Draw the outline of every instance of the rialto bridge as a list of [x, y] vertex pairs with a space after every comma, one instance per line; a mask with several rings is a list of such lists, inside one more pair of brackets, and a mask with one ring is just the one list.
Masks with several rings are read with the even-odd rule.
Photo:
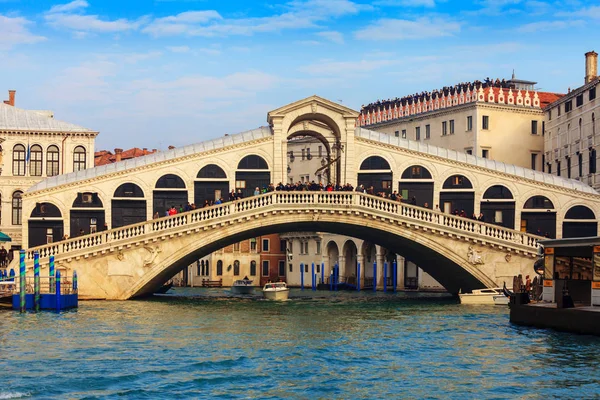
[[[30, 261], [35, 250], [40, 252], [42, 269], [47, 268], [49, 255], [54, 255], [59, 269], [79, 271], [81, 296], [121, 300], [151, 292], [191, 262], [237, 241], [271, 233], [310, 231], [338, 233], [368, 240], [413, 260], [451, 292], [501, 284], [519, 273], [530, 274], [540, 233], [552, 237], [597, 236], [597, 219], [600, 212], [600, 194], [582, 183], [356, 127], [357, 112], [314, 95], [268, 113], [269, 126], [135, 159], [50, 178], [32, 187], [24, 196], [22, 213], [24, 217], [23, 238], [30, 245], [26, 255]], [[322, 142], [326, 151], [321, 165], [332, 183], [372, 186], [376, 192], [398, 191], [408, 201], [400, 202], [358, 192], [293, 192], [279, 191], [253, 196], [254, 188], [288, 181], [288, 139], [299, 136], [312, 136]], [[243, 199], [162, 217], [171, 205], [193, 203], [200, 207], [205, 201], [223, 197], [232, 189], [243, 191]], [[450, 214], [454, 209], [486, 217], [483, 222]], [[105, 221], [111, 229], [102, 230]], [[65, 232], [71, 238], [61, 240]]]

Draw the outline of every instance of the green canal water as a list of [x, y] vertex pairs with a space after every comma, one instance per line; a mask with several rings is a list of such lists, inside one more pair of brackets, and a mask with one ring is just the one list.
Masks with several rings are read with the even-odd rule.
[[230, 297], [225, 289], [177, 289], [169, 295], [146, 300], [122, 302], [81, 302], [79, 310], [61, 313], [19, 314], [12, 311], [0, 311], [0, 399], [18, 398], [131, 399], [168, 398], [236, 399], [240, 398], [287, 399], [473, 398], [484, 399], [596, 398], [600, 396], [600, 338], [518, 327], [508, 323], [508, 308], [496, 306], [461, 306], [452, 298], [439, 295], [292, 291], [288, 302], [268, 302], [257, 296], [249, 298]]

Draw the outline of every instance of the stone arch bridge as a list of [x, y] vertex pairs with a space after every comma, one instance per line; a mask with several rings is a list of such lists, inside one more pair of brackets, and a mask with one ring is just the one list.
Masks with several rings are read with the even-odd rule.
[[[570, 180], [355, 127], [357, 112], [314, 95], [269, 113], [266, 127], [131, 160], [50, 178], [37, 184], [25, 194], [22, 211], [24, 242], [29, 244], [28, 259], [37, 249], [44, 269], [50, 255], [54, 255], [59, 268], [80, 272], [82, 296], [120, 300], [149, 293], [195, 259], [240, 240], [270, 233], [297, 231], [321, 231], [350, 235], [377, 243], [418, 263], [451, 292], [499, 284], [518, 273], [530, 273], [540, 232], [554, 238], [597, 235], [597, 217], [600, 212], [600, 194], [577, 180]], [[294, 155], [288, 153], [288, 141], [299, 135], [312, 135], [327, 148], [321, 164], [330, 169], [329, 183], [371, 186], [375, 192], [397, 192], [408, 201], [402, 203], [359, 192], [298, 192], [276, 191], [252, 197], [255, 188], [288, 181], [286, 168]], [[233, 191], [239, 191], [245, 198], [162, 218], [168, 206], [189, 203], [201, 205]], [[449, 214], [454, 209], [486, 217], [484, 222]], [[113, 229], [101, 231], [105, 222]], [[65, 233], [72, 238], [60, 240]]]

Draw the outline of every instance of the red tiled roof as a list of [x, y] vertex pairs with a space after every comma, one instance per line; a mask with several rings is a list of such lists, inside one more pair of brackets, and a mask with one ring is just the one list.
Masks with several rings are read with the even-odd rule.
[[[107, 165], [116, 162], [116, 156], [109, 151], [105, 150], [102, 150], [95, 152], [95, 166]], [[136, 148], [125, 150], [121, 153], [121, 161], [125, 160], [143, 156], [154, 153], [156, 151], [149, 151], [145, 149]]]
[[540, 101], [540, 106], [543, 110], [546, 106], [556, 101], [562, 97], [566, 95], [564, 94], [553, 93], [547, 92], [538, 92], [538, 96]]

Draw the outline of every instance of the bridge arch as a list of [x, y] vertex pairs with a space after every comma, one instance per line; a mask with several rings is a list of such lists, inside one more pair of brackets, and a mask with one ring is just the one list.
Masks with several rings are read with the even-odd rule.
[[346, 278], [354, 278], [354, 281], [349, 281], [347, 283], [356, 284], [357, 271], [358, 253], [358, 249], [353, 239], [347, 239], [344, 244], [342, 250], [344, 265], [340, 265], [340, 275]]
[[330, 240], [325, 247], [328, 261], [325, 271], [326, 274], [330, 274], [335, 264], [339, 265], [340, 249], [338, 243], [334, 240]]
[[241, 158], [237, 165], [235, 176], [235, 188], [241, 190], [242, 194], [244, 198], [254, 195], [256, 188], [260, 191], [271, 183], [271, 170], [266, 159], [257, 154], [248, 154]]
[[230, 189], [230, 184], [227, 172], [217, 161], [213, 163], [204, 165], [198, 172], [194, 181], [194, 202], [197, 208], [203, 207], [211, 202], [216, 200], [220, 197], [226, 196]]
[[185, 181], [177, 174], [170, 173], [163, 175], [157, 179], [152, 195], [153, 208], [152, 211], [153, 217], [157, 218], [167, 215], [170, 207], [174, 206], [178, 208], [181, 206], [186, 206], [188, 202], [188, 192]]
[[529, 233], [552, 238], [556, 238], [556, 231], [557, 215], [555, 207], [552, 201], [547, 196], [536, 194], [538, 195], [531, 196], [524, 202], [521, 213], [521, 217], [520, 230]]
[[475, 187], [471, 179], [464, 174], [457, 174], [455, 173], [444, 179], [439, 196], [439, 210], [448, 213], [452, 213], [456, 210], [464, 210], [467, 216], [471, 217], [475, 212]]
[[143, 189], [138, 184], [131, 182], [121, 183], [115, 190], [111, 202], [111, 213], [112, 217], [111, 224], [111, 228], [115, 228], [142, 222], [147, 220], [147, 203]]
[[35, 207], [32, 211], [28, 220], [29, 238], [29, 247], [33, 247], [62, 240], [64, 233], [64, 224], [62, 218], [62, 213], [58, 206], [50, 202], [43, 202], [41, 203], [37, 203]]
[[515, 195], [513, 193], [507, 186], [499, 184], [494, 184], [487, 187], [483, 193], [480, 205], [480, 209], [485, 218], [485, 222], [514, 229], [515, 223], [516, 201]]
[[379, 155], [370, 155], [363, 158], [359, 165], [358, 172], [357, 186], [363, 185], [364, 188], [367, 189], [372, 186], [374, 188], [373, 192], [378, 193], [382, 192], [388, 195], [394, 191], [394, 186], [393, 169], [389, 160], [386, 158]]
[[400, 176], [398, 193], [402, 196], [403, 200], [411, 204], [423, 207], [432, 208], [434, 207], [434, 188], [435, 184], [434, 175], [426, 165], [414, 163], [404, 168], [402, 173]]
[[90, 191], [78, 192], [69, 212], [69, 229], [71, 237], [78, 237], [83, 229], [84, 234], [88, 234], [103, 230], [106, 221], [105, 216], [104, 202], [102, 200], [103, 193]]
[[562, 230], [563, 228], [563, 238], [588, 237], [597, 236], [598, 232], [598, 222], [592, 209], [584, 205], [574, 205], [567, 210], [564, 216]]

